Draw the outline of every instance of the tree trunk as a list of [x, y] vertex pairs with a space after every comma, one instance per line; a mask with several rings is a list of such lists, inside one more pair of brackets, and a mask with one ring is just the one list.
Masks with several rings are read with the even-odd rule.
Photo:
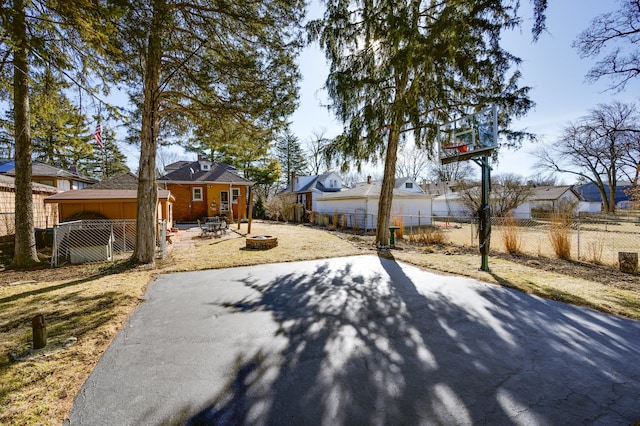
[[141, 264], [154, 264], [155, 260], [157, 208], [156, 158], [157, 138], [159, 127], [159, 119], [158, 115], [160, 90], [159, 86], [162, 55], [162, 38], [163, 24], [165, 23], [166, 7], [163, 0], [154, 1], [154, 15], [149, 36], [144, 77], [142, 118], [141, 129], [141, 148], [138, 175], [136, 247], [133, 256], [135, 262]]
[[395, 175], [397, 158], [397, 152], [399, 140], [399, 133], [393, 125], [389, 131], [388, 141], [386, 153], [383, 179], [379, 202], [376, 232], [376, 247], [387, 247], [389, 243], [389, 229], [395, 179]]
[[24, 0], [17, 0], [14, 2], [15, 14], [12, 29], [12, 37], [15, 44], [13, 57], [13, 73], [15, 144], [15, 248], [12, 266], [16, 268], [24, 268], [38, 262], [38, 258], [35, 243], [33, 209], [33, 200], [31, 184], [32, 170], [29, 99], [28, 85], [29, 81], [29, 71], [28, 54], [29, 44], [27, 33]]

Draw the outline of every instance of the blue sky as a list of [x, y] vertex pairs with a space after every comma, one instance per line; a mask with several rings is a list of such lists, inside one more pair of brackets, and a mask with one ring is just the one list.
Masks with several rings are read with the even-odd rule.
[[[594, 63], [595, 59], [581, 59], [571, 45], [579, 33], [586, 29], [593, 18], [602, 13], [616, 10], [619, 2], [612, 0], [554, 0], [549, 2], [547, 13], [547, 32], [542, 34], [538, 42], [534, 44], [531, 37], [531, 18], [526, 18], [521, 29], [505, 34], [504, 47], [524, 61], [520, 68], [523, 74], [522, 85], [532, 86], [530, 96], [536, 105], [525, 118], [513, 124], [515, 128], [524, 128], [540, 136], [540, 143], [552, 143], [560, 132], [563, 125], [586, 114], [591, 107], [616, 100], [633, 103], [638, 100], [640, 81], [631, 82], [623, 93], [607, 91], [610, 82], [605, 79], [594, 84], [585, 82], [585, 75]], [[343, 127], [322, 104], [327, 102], [322, 88], [327, 77], [328, 69], [324, 54], [316, 44], [304, 49], [298, 61], [303, 78], [300, 89], [300, 106], [291, 118], [293, 132], [303, 144], [311, 138], [314, 131], [325, 130], [327, 138], [338, 135]], [[526, 177], [536, 174], [533, 168], [535, 160], [531, 153], [537, 148], [537, 144], [526, 144], [517, 151], [500, 150], [498, 163], [493, 165], [494, 174], [513, 173]], [[138, 166], [138, 154], [136, 146], [123, 146], [123, 151], [129, 159], [128, 165], [135, 171]], [[308, 16], [310, 19], [320, 17], [322, 10], [317, 0], [313, 0]], [[524, 16], [532, 14], [529, 0], [522, 0], [521, 12]], [[572, 176], [563, 176], [560, 181], [567, 184], [574, 183]], [[195, 154], [184, 154], [182, 159], [195, 159]], [[380, 174], [380, 168], [364, 171], [372, 174]]]
[[[585, 82], [585, 75], [596, 59], [581, 59], [571, 44], [578, 34], [587, 27], [592, 19], [602, 13], [616, 10], [619, 2], [610, 0], [550, 0], [547, 15], [547, 32], [542, 35], [537, 43], [532, 43], [530, 19], [524, 23], [521, 30], [511, 32], [504, 37], [504, 47], [524, 60], [521, 69], [523, 76], [522, 84], [533, 87], [530, 96], [537, 105], [525, 118], [515, 123], [515, 128], [525, 128], [539, 135], [542, 143], [551, 143], [568, 121], [574, 120], [587, 113], [589, 109], [601, 103], [607, 103], [617, 100], [628, 102], [637, 101], [640, 82], [632, 82], [623, 93], [616, 93], [606, 90], [610, 82], [605, 79], [594, 84]], [[300, 106], [292, 118], [292, 130], [303, 143], [311, 137], [313, 131], [325, 129], [329, 137], [339, 134], [342, 127], [321, 104], [326, 101], [322, 87], [326, 79], [328, 69], [323, 52], [315, 45], [305, 49], [299, 59], [302, 76]], [[494, 173], [515, 173], [526, 177], [534, 174], [532, 167], [536, 160], [530, 154], [536, 147], [532, 144], [527, 144], [517, 151], [500, 151], [498, 164], [494, 164]], [[528, 0], [523, 0], [521, 6], [523, 15], [531, 14]], [[321, 10], [316, 4], [310, 11], [310, 18], [317, 17]], [[570, 177], [563, 177], [564, 183], [573, 183]]]

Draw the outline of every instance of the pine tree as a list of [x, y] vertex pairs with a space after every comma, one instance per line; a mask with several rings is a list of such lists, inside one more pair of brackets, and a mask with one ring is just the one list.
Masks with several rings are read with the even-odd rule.
[[242, 0], [221, 5], [216, 2], [204, 0], [176, 3], [165, 0], [146, 0], [127, 3], [126, 18], [122, 20], [119, 43], [123, 54], [118, 58], [127, 83], [140, 94], [140, 152], [136, 248], [132, 260], [137, 263], [153, 264], [155, 255], [155, 223], [157, 199], [156, 170], [156, 150], [159, 142], [169, 143], [172, 136], [185, 135], [197, 128], [204, 129], [216, 121], [207, 119], [214, 116], [222, 122], [258, 123], [255, 127], [259, 129], [271, 128], [293, 111], [297, 97], [296, 83], [299, 77], [294, 57], [300, 46], [297, 32], [304, 7], [302, 0], [267, 0], [259, 2]]
[[35, 76], [33, 81], [31, 119], [33, 132], [32, 137], [33, 154], [35, 160], [67, 169], [71, 165], [76, 164], [91, 152], [90, 142], [92, 138], [86, 124], [86, 117], [71, 102], [64, 93], [70, 85], [56, 75], [50, 67], [46, 67], [43, 74]]
[[277, 141], [274, 148], [276, 156], [280, 162], [282, 173], [280, 181], [286, 185], [290, 185], [291, 176], [292, 172], [298, 175], [304, 174], [307, 168], [307, 162], [299, 141], [300, 140], [287, 130]]
[[[519, 72], [513, 70], [519, 59], [500, 48], [500, 38], [503, 30], [516, 27], [520, 22], [515, 10], [516, 4], [508, 1], [476, 0], [452, 0], [441, 2], [410, 0], [343, 1], [328, 0], [324, 18], [310, 24], [312, 36], [319, 40], [330, 62], [330, 72], [326, 85], [333, 109], [344, 124], [343, 135], [335, 140], [328, 149], [330, 153], [339, 153], [346, 159], [342, 168], [348, 168], [351, 162], [359, 168], [363, 161], [384, 161], [384, 174], [378, 213], [376, 241], [377, 246], [386, 246], [399, 141], [411, 136], [419, 148], [431, 150], [434, 144], [437, 125], [456, 117], [477, 111], [493, 103], [500, 107], [502, 131], [507, 131], [510, 117], [523, 115], [533, 105], [528, 96], [528, 88], [518, 86]], [[544, 9], [546, 0], [535, 0], [539, 17]], [[510, 142], [516, 142], [524, 134], [517, 132], [510, 135]], [[542, 29], [544, 21], [536, 21]]]
[[32, 148], [29, 89], [33, 75], [40, 67], [47, 65], [85, 87], [90, 87], [87, 76], [100, 70], [97, 66], [96, 58], [105, 53], [109, 45], [109, 35], [112, 30], [111, 21], [117, 8], [111, 9], [102, 3], [89, 0], [77, 0], [73, 2], [52, 2], [41, 0], [14, 0], [12, 4], [0, 7], [1, 32], [0, 45], [4, 59], [0, 64], [0, 95], [5, 99], [12, 99], [14, 124], [16, 177], [15, 182], [16, 228], [13, 266], [22, 268], [38, 262], [33, 233], [33, 206], [31, 188], [31, 174]]
[[126, 163], [127, 158], [121, 151], [116, 142], [115, 133], [113, 129], [107, 127], [103, 129], [103, 148], [96, 145], [92, 145], [91, 153], [85, 158], [81, 160], [77, 163], [79, 172], [93, 178], [103, 180], [129, 172], [130, 170]]

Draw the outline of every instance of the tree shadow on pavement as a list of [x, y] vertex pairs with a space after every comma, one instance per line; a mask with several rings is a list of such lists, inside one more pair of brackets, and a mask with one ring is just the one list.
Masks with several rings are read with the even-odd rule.
[[237, 314], [259, 311], [270, 312], [278, 327], [271, 344], [256, 342], [255, 349], [239, 355], [225, 390], [191, 415], [186, 424], [327, 424], [338, 425], [361, 424], [628, 424], [640, 419], [640, 365], [631, 361], [640, 357], [640, 323], [610, 316], [464, 278], [431, 274], [387, 258], [367, 256], [321, 263], [313, 271], [297, 270], [268, 281], [249, 275], [242, 283], [258, 292], [258, 297], [218, 302]]

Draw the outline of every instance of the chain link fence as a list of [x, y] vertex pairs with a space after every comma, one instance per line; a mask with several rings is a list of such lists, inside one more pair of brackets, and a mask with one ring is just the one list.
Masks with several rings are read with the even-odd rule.
[[[492, 218], [491, 251], [514, 252], [540, 257], [561, 257], [560, 250], [566, 258], [600, 264], [617, 265], [619, 252], [640, 252], [640, 223], [637, 218], [620, 216], [593, 216], [560, 218], [551, 216], [521, 219]], [[473, 217], [451, 217], [443, 218], [433, 217], [433, 224], [443, 235], [449, 243], [478, 247], [477, 220]], [[557, 240], [560, 237], [567, 241], [561, 248], [557, 248]]]
[[[68, 262], [74, 264], [100, 262], [106, 262], [125, 258], [131, 254], [135, 248], [136, 234], [136, 220], [80, 220], [79, 221], [67, 222], [56, 225], [53, 229], [53, 240], [51, 266], [56, 267]], [[159, 221], [158, 228], [157, 250], [159, 258], [164, 258], [167, 249], [166, 234], [166, 221]]]
[[[559, 257], [553, 242], [560, 230], [565, 235], [568, 243], [566, 247], [568, 258], [600, 264], [617, 265], [619, 252], [640, 252], [640, 212], [635, 213], [626, 211], [615, 215], [585, 216], [566, 217], [561, 220], [552, 215], [539, 215], [533, 218], [520, 218], [516, 217], [512, 219], [492, 217], [491, 252], [510, 252], [508, 245], [517, 243], [517, 252], [536, 257]], [[398, 215], [392, 214], [390, 225], [400, 226], [404, 238], [418, 237], [426, 232], [441, 234], [440, 241], [461, 246], [479, 247], [477, 217], [466, 215], [454, 216]], [[314, 212], [309, 216], [313, 224], [334, 229], [345, 229], [363, 232], [375, 230], [377, 215], [360, 212], [336, 212], [330, 213]]]

